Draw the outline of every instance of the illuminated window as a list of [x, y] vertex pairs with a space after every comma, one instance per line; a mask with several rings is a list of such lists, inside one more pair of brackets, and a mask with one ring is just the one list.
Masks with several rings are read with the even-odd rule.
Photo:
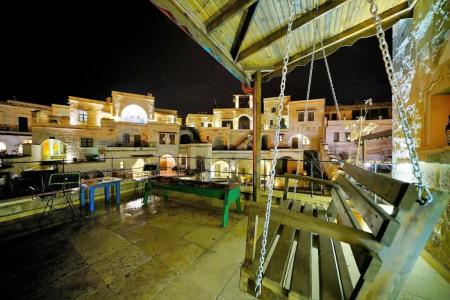
[[346, 142], [350, 142], [350, 133], [349, 132], [345, 132], [345, 140]]
[[280, 134], [279, 137], [279, 142], [283, 142], [284, 136], [284, 134]]
[[166, 135], [164, 134], [159, 134], [159, 144], [166, 144]]
[[124, 161], [120, 161], [119, 166], [120, 169], [124, 169]]
[[134, 104], [132, 104], [127, 106], [122, 110], [121, 117], [122, 121], [143, 124], [147, 122], [147, 114], [143, 108], [138, 105]]
[[79, 110], [78, 113], [78, 121], [84, 123], [88, 121], [88, 112], [84, 110]]
[[93, 147], [93, 138], [80, 138], [80, 147], [83, 148], [89, 148]]

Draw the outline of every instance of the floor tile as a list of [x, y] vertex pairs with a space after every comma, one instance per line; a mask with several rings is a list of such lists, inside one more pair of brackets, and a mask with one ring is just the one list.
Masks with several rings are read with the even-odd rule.
[[189, 240], [198, 244], [206, 248], [210, 248], [219, 239], [224, 235], [224, 232], [218, 229], [209, 227], [200, 227], [189, 234], [185, 236], [185, 239]]
[[155, 296], [152, 300], [170, 300], [185, 299], [206, 300], [210, 300], [215, 298], [213, 294], [183, 276], [178, 276], [165, 287], [160, 293]]

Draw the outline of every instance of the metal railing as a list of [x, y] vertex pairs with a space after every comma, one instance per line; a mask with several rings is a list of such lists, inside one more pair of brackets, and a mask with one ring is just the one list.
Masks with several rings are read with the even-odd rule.
[[[66, 159], [41, 161], [22, 161], [11, 159], [0, 159], [0, 199], [7, 199], [25, 196], [37, 191], [41, 192], [45, 191], [49, 175], [53, 173], [78, 171], [82, 173], [82, 178], [92, 178], [108, 176], [119, 177], [125, 180], [144, 180], [150, 176], [156, 175], [181, 177], [207, 181], [228, 182], [236, 182], [243, 186], [252, 186], [253, 181], [252, 159], [228, 156], [220, 157], [190, 157], [184, 156], [178, 157], [144, 155], [129, 157], [112, 157], [95, 160], [79, 160], [75, 161]], [[286, 158], [278, 160], [275, 184], [275, 189], [283, 189], [285, 173], [305, 175], [317, 178], [327, 178], [323, 168], [327, 164], [333, 164], [338, 167], [342, 165], [342, 161], [298, 160]], [[377, 163], [364, 163], [360, 166], [377, 173], [391, 173], [392, 163]], [[270, 169], [270, 158], [261, 159], [261, 187], [266, 190]], [[144, 171], [144, 165], [155, 165], [155, 171], [151, 172]], [[303, 190], [308, 191], [312, 188], [309, 184], [298, 188], [300, 192]]]

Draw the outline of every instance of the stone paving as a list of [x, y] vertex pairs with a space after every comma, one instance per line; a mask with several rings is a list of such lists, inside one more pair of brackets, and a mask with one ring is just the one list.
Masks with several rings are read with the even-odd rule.
[[[194, 299], [253, 299], [239, 290], [239, 269], [245, 253], [246, 217], [234, 213], [230, 213], [230, 226], [225, 229], [220, 227], [220, 210], [203, 209], [171, 201], [164, 203], [154, 196], [150, 206], [142, 206], [140, 199], [122, 204], [120, 210], [113, 208], [107, 209], [98, 207], [93, 218], [87, 218], [80, 224], [76, 222], [5, 242], [0, 244], [0, 252], [2, 256], [0, 288], [2, 299]], [[413, 273], [402, 294], [401, 299], [439, 299], [450, 291], [448, 283], [420, 259], [420, 272]]]

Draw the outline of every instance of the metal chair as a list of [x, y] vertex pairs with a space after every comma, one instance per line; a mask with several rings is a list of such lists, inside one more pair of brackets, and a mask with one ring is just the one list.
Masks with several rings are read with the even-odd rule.
[[[48, 185], [48, 191], [36, 195], [39, 199], [46, 202], [44, 209], [40, 216], [39, 221], [39, 226], [41, 227], [43, 218], [49, 218], [51, 214], [55, 212], [60, 209], [70, 208], [74, 220], [77, 215], [76, 210], [73, 204], [71, 197], [72, 194], [80, 189], [80, 181], [81, 177], [79, 172], [72, 172], [70, 173], [59, 173], [51, 174]], [[55, 208], [55, 200], [63, 198], [66, 201], [67, 205], [59, 208]]]

